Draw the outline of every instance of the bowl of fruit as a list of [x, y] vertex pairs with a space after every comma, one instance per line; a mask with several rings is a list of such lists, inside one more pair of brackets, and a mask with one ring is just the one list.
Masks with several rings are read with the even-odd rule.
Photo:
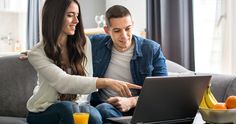
[[204, 121], [211, 123], [235, 123], [236, 121], [236, 109], [232, 109], [220, 110], [205, 108], [201, 108], [201, 106], [199, 110], [201, 114]]
[[209, 87], [205, 92], [202, 100], [199, 107], [199, 111], [204, 121], [211, 123], [236, 123], [236, 96], [230, 96], [224, 101], [226, 102], [218, 102], [213, 95]]

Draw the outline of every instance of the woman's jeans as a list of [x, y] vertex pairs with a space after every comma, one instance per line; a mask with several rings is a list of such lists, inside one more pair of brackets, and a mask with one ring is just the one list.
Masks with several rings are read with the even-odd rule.
[[[70, 101], [63, 101], [53, 104], [45, 110], [46, 111], [36, 113], [32, 112], [29, 112], [27, 116], [27, 122], [30, 124], [74, 124], [73, 116], [74, 108], [75, 103]], [[89, 106], [90, 115], [89, 118], [89, 124], [102, 124], [102, 118], [100, 114], [97, 109], [91, 106]], [[77, 106], [78, 108], [80, 107], [78, 106]]]

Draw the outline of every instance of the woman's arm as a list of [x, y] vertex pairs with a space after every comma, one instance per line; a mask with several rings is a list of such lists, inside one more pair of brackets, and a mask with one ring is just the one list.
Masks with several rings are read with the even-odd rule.
[[28, 54], [28, 58], [30, 62], [36, 70], [43, 78], [49, 82], [51, 86], [55, 88], [58, 92], [68, 94], [68, 93], [75, 94], [85, 94], [90, 93], [96, 90], [96, 88], [100, 89], [101, 88], [109, 88], [115, 91], [121, 96], [131, 96], [131, 94], [129, 88], [140, 89], [141, 87], [137, 85], [131, 84], [127, 82], [120, 81], [106, 78], [101, 78], [89, 77], [74, 75], [70, 75], [66, 73], [60, 68], [56, 65], [46, 56], [42, 47], [43, 46], [35, 46]]
[[113, 90], [119, 94], [119, 96], [129, 97], [132, 96], [130, 91], [129, 88], [136, 89], [141, 89], [141, 86], [137, 85], [122, 81], [112, 79], [106, 78], [98, 78], [97, 81], [96, 86], [98, 89], [105, 88], [109, 88]]

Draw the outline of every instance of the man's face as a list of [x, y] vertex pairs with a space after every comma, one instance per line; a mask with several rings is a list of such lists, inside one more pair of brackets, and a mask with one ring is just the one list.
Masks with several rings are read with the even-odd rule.
[[132, 43], [132, 38], [133, 22], [130, 16], [125, 16], [127, 17], [115, 18], [111, 18], [110, 21], [110, 26], [106, 27], [105, 26], [105, 30], [111, 37], [112, 38], [115, 49], [121, 52], [126, 51], [131, 47]]

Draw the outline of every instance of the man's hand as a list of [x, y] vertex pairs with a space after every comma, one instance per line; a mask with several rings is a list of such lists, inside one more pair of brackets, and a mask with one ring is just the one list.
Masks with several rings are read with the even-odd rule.
[[128, 97], [130, 98], [126, 97], [110, 97], [107, 101], [108, 103], [114, 106], [122, 112], [126, 112], [130, 110], [132, 108], [136, 106], [138, 97]]

